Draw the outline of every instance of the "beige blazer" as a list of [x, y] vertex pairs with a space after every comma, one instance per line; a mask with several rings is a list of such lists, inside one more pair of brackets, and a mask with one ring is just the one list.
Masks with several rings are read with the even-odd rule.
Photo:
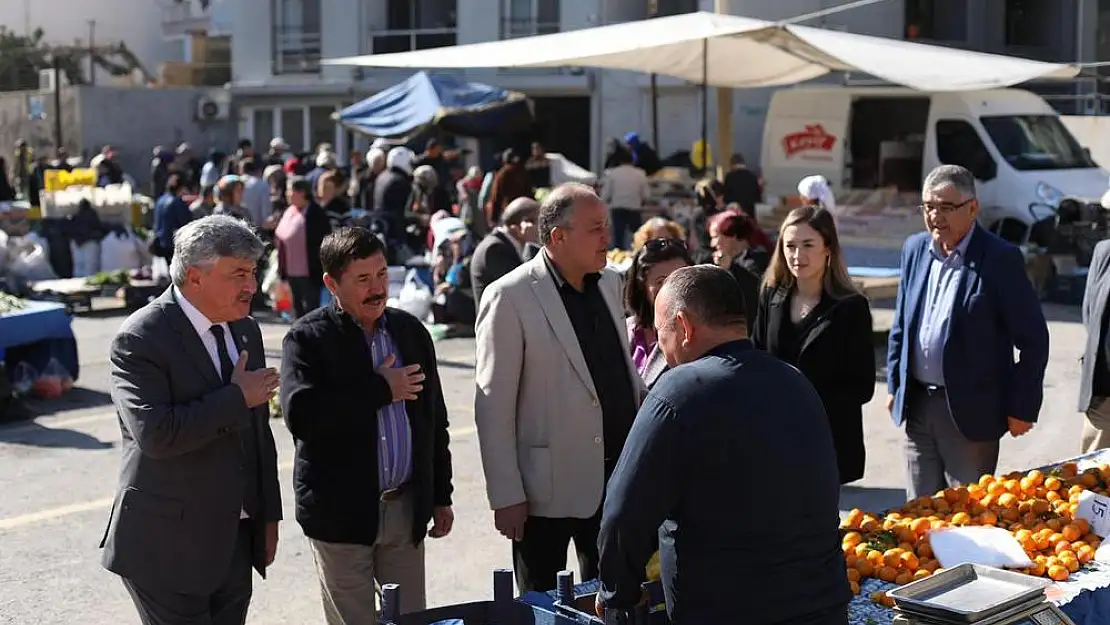
[[[490, 506], [495, 510], [527, 501], [531, 515], [558, 518], [589, 518], [599, 510], [604, 488], [604, 471], [602, 414], [598, 396], [572, 326], [542, 252], [486, 288], [478, 314], [475, 415]], [[620, 295], [620, 279], [617, 273], [605, 269], [599, 285], [609, 307], [639, 403], [643, 386], [630, 358]]]

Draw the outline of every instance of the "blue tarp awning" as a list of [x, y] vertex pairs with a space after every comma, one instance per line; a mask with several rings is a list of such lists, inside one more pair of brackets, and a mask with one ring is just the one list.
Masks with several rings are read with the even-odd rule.
[[482, 84], [465, 82], [454, 76], [418, 72], [403, 82], [380, 92], [339, 112], [336, 116], [337, 121], [347, 128], [376, 137], [408, 138], [433, 125], [452, 134], [474, 137], [488, 137], [512, 133], [527, 129], [533, 121], [531, 101], [522, 94]]

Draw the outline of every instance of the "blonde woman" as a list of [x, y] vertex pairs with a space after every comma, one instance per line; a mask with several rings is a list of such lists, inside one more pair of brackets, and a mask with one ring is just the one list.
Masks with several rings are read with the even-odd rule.
[[756, 345], [799, 369], [814, 386], [823, 402], [833, 434], [842, 484], [860, 479], [864, 474], [865, 456], [861, 407], [872, 398], [875, 386], [875, 356], [872, 335], [872, 323], [868, 300], [853, 286], [844, 263], [832, 215], [817, 202], [791, 211], [782, 225], [763, 284], [752, 338]]
[[632, 251], [638, 251], [648, 241], [655, 239], [670, 239], [680, 241], [686, 244], [686, 230], [678, 223], [663, 217], [652, 217], [637, 229], [633, 236]]

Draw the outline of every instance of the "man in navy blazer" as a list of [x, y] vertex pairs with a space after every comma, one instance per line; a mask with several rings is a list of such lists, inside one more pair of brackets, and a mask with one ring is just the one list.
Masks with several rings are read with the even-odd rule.
[[[934, 493], [948, 486], [973, 482], [996, 469], [1000, 438], [1007, 432], [1016, 437], [1028, 433], [1037, 419], [1043, 398], [1043, 380], [1049, 352], [1049, 333], [1039, 302], [1025, 271], [1025, 262], [1019, 249], [975, 224], [979, 208], [973, 175], [963, 167], [942, 164], [924, 179], [922, 210], [927, 231], [908, 238], [902, 251], [901, 278], [888, 348], [888, 408], [896, 425], [905, 425], [906, 459], [910, 484], [907, 494], [910, 499]], [[1014, 348], [1021, 352], [1015, 363]]]

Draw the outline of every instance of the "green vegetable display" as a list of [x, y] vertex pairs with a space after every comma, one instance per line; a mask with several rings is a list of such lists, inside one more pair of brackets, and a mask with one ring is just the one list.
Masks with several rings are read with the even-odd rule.
[[27, 305], [25, 301], [12, 295], [0, 292], [0, 315], [25, 309]]
[[100, 287], [104, 286], [125, 285], [129, 283], [129, 275], [127, 270], [119, 270], [115, 271], [101, 272], [86, 278], [86, 285]]

